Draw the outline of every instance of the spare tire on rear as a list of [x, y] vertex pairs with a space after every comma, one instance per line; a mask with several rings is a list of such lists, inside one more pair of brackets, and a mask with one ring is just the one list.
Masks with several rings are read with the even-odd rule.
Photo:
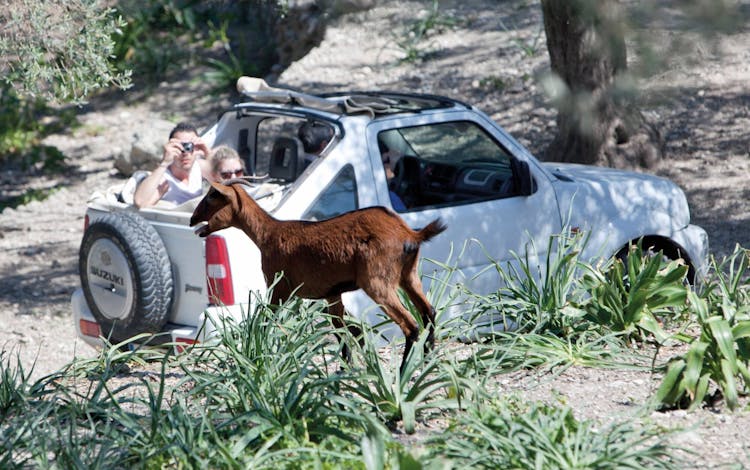
[[121, 342], [141, 333], [159, 333], [168, 320], [173, 298], [173, 281], [170, 261], [164, 244], [153, 226], [136, 213], [120, 212], [105, 215], [89, 225], [83, 236], [79, 254], [79, 269], [83, 291], [89, 308], [101, 327], [102, 335], [113, 343]]

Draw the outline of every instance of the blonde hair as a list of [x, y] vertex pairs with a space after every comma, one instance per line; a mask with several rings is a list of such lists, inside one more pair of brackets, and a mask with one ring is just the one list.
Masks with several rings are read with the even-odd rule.
[[218, 175], [218, 170], [222, 161], [234, 159], [238, 159], [244, 172], [245, 170], [245, 162], [240, 157], [236, 150], [226, 145], [220, 145], [213, 149], [212, 150], [210, 159], [211, 161], [211, 172]]

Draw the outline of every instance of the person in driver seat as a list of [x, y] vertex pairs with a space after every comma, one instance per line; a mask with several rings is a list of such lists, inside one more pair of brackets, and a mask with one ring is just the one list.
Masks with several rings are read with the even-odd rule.
[[396, 212], [402, 212], [408, 209], [400, 197], [391, 187], [391, 182], [395, 176], [394, 170], [396, 162], [400, 156], [395, 152], [391, 151], [385, 143], [378, 137], [378, 145], [388, 184], [390, 201], [393, 208]]

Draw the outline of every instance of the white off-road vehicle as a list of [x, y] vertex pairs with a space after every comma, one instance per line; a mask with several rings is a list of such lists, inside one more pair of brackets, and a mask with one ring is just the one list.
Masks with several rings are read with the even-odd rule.
[[[685, 194], [671, 181], [645, 174], [577, 165], [540, 162], [487, 115], [467, 104], [441, 96], [387, 92], [358, 92], [315, 95], [268, 87], [261, 80], [244, 78], [237, 84], [248, 100], [229, 108], [202, 137], [210, 147], [225, 144], [237, 149], [255, 179], [248, 191], [276, 219], [322, 220], [353, 209], [378, 205], [396, 210], [411, 227], [421, 227], [440, 216], [448, 229], [422, 248], [421, 272], [426, 290], [445, 271], [443, 262], [456, 249], [449, 280], [480, 296], [497, 290], [501, 282], [493, 263], [516, 263], [516, 253], [527, 257], [530, 266], [543, 266], [551, 236], [567, 231], [584, 231], [590, 235], [583, 258], [620, 256], [637, 240], [673, 259], [682, 258], [693, 280], [706, 270], [709, 243], [704, 230], [692, 224]], [[214, 334], [208, 315], [239, 315], [251, 300], [266, 290], [258, 248], [239, 230], [230, 228], [200, 239], [188, 225], [197, 200], [175, 207], [165, 203], [139, 210], [131, 204], [136, 177], [121, 187], [95, 194], [89, 201], [80, 255], [81, 288], [72, 295], [74, 319], [79, 336], [92, 345], [100, 345], [105, 337], [116, 343], [140, 333], [162, 333], [163, 341], [193, 343]], [[327, 127], [334, 137], [319, 155], [307, 155], [296, 131], [304, 124]], [[381, 312], [361, 291], [344, 294], [344, 303], [349, 313], [371, 322], [381, 322]], [[473, 309], [468, 296], [448, 307], [436, 305], [444, 318], [468, 314]]]

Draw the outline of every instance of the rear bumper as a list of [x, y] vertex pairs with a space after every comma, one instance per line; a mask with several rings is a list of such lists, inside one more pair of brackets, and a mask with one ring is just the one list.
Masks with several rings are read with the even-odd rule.
[[[162, 330], [162, 334], [149, 341], [153, 345], [169, 345], [174, 347], [177, 352], [182, 352], [187, 345], [206, 342], [215, 337], [220, 333], [222, 323], [221, 319], [230, 317], [236, 320], [241, 319], [247, 306], [239, 305], [230, 306], [210, 306], [196, 316], [196, 325], [187, 325], [171, 323], [167, 323]], [[98, 324], [87, 304], [82, 289], [78, 287], [71, 296], [71, 304], [76, 334], [86, 343], [96, 349], [102, 348], [105, 342]], [[207, 318], [216, 320], [206, 321]]]

